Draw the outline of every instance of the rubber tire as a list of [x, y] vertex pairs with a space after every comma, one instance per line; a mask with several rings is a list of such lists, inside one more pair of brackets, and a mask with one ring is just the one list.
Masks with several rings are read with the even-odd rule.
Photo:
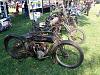
[[[84, 55], [82, 50], [83, 49], [79, 47], [78, 44], [74, 43], [73, 41], [67, 40], [63, 40], [62, 42], [55, 47], [56, 53], [56, 55], [55, 56], [57, 61], [61, 66], [72, 69], [79, 67], [82, 63], [84, 59]], [[57, 55], [57, 48], [61, 46], [59, 45], [66, 45], [64, 44], [69, 45], [70, 45], [74, 47], [78, 50], [80, 54], [80, 58], [78, 63], [71, 65], [65, 64], [62, 62], [60, 60]]]
[[[4, 44], [6, 52], [9, 54], [9, 52], [8, 45], [10, 40], [14, 38], [20, 40], [22, 43], [24, 47], [25, 47], [24, 43], [23, 38], [22, 38], [19, 36], [11, 35], [7, 35], [4, 40]], [[17, 59], [21, 59], [21, 57], [16, 57], [10, 54], [11, 57]]]

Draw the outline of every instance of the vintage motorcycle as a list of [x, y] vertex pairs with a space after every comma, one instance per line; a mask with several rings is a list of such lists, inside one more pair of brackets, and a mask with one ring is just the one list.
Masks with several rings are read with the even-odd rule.
[[29, 57], [33, 57], [38, 59], [40, 60], [44, 59], [48, 57], [51, 57], [58, 62], [61, 66], [73, 69], [79, 67], [82, 63], [84, 58], [84, 54], [83, 53], [82, 48], [79, 47], [78, 44], [75, 43], [69, 40], [62, 40], [59, 35], [59, 34], [56, 30], [56, 28], [52, 28], [52, 30], [50, 31], [39, 31], [35, 32], [33, 31], [21, 36], [16, 35], [12, 34], [6, 36], [4, 40], [5, 49], [11, 57], [15, 58], [16, 59], [20, 59]]
[[[45, 23], [46, 23], [46, 25], [49, 25], [50, 26], [51, 24], [50, 23], [52, 23], [51, 21], [52, 21], [52, 19], [54, 19], [54, 18], [58, 18], [59, 20], [58, 22], [60, 23], [55, 26], [59, 25], [59, 28], [60, 30], [59, 31], [62, 31], [64, 27], [64, 29], [66, 33], [64, 35], [66, 35], [67, 34], [67, 36], [69, 40], [73, 41], [79, 44], [82, 44], [84, 42], [86, 37], [83, 31], [81, 29], [78, 28], [77, 24], [78, 22], [77, 22], [77, 17], [76, 14], [71, 14], [69, 11], [69, 10], [66, 11], [65, 7], [63, 7], [62, 11], [56, 12], [56, 13], [51, 14], [49, 17], [47, 17]], [[58, 8], [61, 9], [61, 8]], [[68, 11], [68, 12], [67, 12]], [[62, 29], [62, 30], [61, 29]]]

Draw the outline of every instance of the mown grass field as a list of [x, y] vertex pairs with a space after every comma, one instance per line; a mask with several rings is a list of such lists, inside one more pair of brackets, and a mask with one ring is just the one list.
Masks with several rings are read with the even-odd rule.
[[28, 19], [23, 18], [23, 16], [18, 16], [14, 18], [12, 18], [13, 27], [10, 29], [4, 32], [0, 33], [0, 75], [100, 75], [100, 17], [96, 17], [96, 13], [97, 13], [100, 7], [100, 5], [97, 5], [91, 9], [90, 14], [89, 16], [83, 16], [79, 18], [79, 28], [83, 30], [84, 30], [85, 34], [86, 34], [86, 38], [85, 42], [80, 46], [82, 47], [84, 51], [84, 55], [85, 57], [83, 62], [81, 66], [75, 69], [70, 69], [62, 67], [57, 64], [53, 64], [52, 59], [49, 58], [43, 61], [39, 61], [32, 58], [26, 58], [28, 59], [21, 61], [23, 62], [20, 62], [16, 60], [11, 58], [6, 52], [4, 48], [3, 42], [4, 38], [7, 34], [15, 33], [16, 34], [21, 35], [29, 31], [30, 28], [31, 30], [32, 24], [31, 26], [31, 21]]

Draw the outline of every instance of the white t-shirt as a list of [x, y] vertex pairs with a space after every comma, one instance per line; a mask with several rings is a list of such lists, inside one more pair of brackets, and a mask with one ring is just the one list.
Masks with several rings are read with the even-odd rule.
[[26, 3], [23, 3], [22, 6], [22, 8], [24, 8], [24, 4]]

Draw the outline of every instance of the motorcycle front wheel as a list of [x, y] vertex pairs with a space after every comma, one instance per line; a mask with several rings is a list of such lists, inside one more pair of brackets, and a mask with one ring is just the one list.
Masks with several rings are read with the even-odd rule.
[[78, 67], [82, 64], [84, 57], [84, 55], [82, 49], [75, 43], [71, 41], [63, 41], [61, 44], [57, 45], [55, 49], [56, 49], [56, 59], [59, 64], [64, 67], [73, 69]]

